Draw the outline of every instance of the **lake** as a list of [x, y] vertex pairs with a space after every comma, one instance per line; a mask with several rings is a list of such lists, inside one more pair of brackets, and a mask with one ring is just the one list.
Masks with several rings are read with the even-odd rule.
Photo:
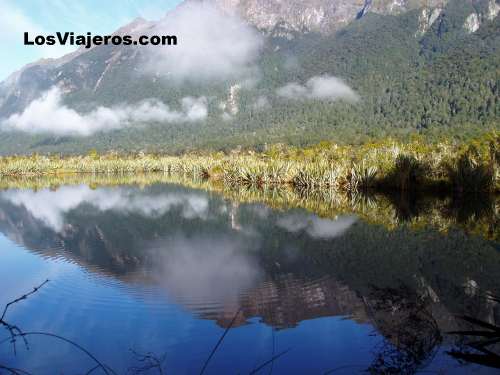
[[[48, 187], [9, 187], [0, 192], [0, 307], [48, 280], [39, 290], [9, 307], [4, 320], [29, 335], [16, 337], [15, 348], [6, 325], [0, 328], [0, 365], [11, 368], [2, 373], [21, 369], [33, 374], [201, 374], [287, 374], [418, 373], [483, 374], [494, 373], [499, 344], [489, 344], [482, 352], [474, 342], [499, 337], [494, 328], [500, 326], [500, 253], [497, 203], [486, 203], [487, 208], [468, 214], [454, 202], [444, 203], [439, 217], [433, 210], [435, 206], [406, 199], [395, 212], [371, 198], [362, 199], [364, 207], [330, 214], [318, 205], [314, 209], [314, 197], [304, 197], [301, 206], [272, 191], [264, 197], [224, 193], [170, 183], [108, 186], [79, 183]], [[466, 331], [489, 331], [487, 338]]]

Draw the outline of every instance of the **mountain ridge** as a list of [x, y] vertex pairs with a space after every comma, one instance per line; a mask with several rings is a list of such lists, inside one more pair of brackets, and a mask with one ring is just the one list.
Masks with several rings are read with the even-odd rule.
[[[368, 12], [385, 15], [391, 15], [398, 14], [424, 6], [433, 8], [442, 7], [446, 4], [447, 0], [412, 1], [408, 0], [355, 0], [334, 2], [326, 0], [316, 0], [310, 1], [296, 0], [284, 2], [279, 0], [202, 0], [201, 2], [215, 3], [220, 8], [231, 13], [237, 14], [258, 28], [269, 31], [281, 23], [285, 24], [287, 29], [302, 32], [318, 32], [328, 34], [334, 32], [355, 20], [360, 18]], [[199, 0], [189, 0], [195, 2]]]
[[[99, 105], [107, 107], [154, 98], [169, 104], [174, 109], [183, 98], [194, 96], [206, 98], [208, 117], [204, 124], [150, 124], [146, 127], [129, 128], [85, 138], [55, 135], [0, 132], [0, 144], [4, 153], [12, 152], [14, 148], [26, 148], [26, 152], [88, 150], [94, 142], [97, 149], [151, 149], [166, 148], [178, 150], [202, 147], [229, 147], [241, 144], [256, 145], [269, 142], [309, 143], [323, 138], [350, 141], [373, 134], [396, 134], [431, 128], [456, 129], [470, 125], [480, 128], [489, 125], [498, 126], [499, 101], [498, 62], [499, 21], [497, 16], [500, 5], [492, 0], [473, 1], [463, 0], [431, 2], [401, 2], [405, 7], [389, 9], [392, 2], [365, 2], [360, 9], [357, 2], [344, 2], [355, 6], [350, 14], [352, 21], [333, 30], [329, 25], [322, 30], [312, 28], [304, 30], [299, 22], [287, 26], [286, 11], [281, 20], [271, 14], [272, 23], [264, 30], [247, 17], [246, 22], [261, 35], [263, 45], [253, 69], [259, 73], [250, 77], [235, 76], [220, 80], [178, 82], [156, 72], [144, 73], [145, 56], [139, 48], [117, 46], [99, 47], [77, 51], [58, 59], [30, 65], [0, 84], [0, 118], [23, 111], [29, 103], [54, 86], [59, 88], [67, 104], [83, 113]], [[361, 96], [357, 104], [334, 101], [285, 101], [276, 94], [279, 88], [293, 83], [299, 87], [313, 77], [338, 76]], [[163, 22], [191, 4], [215, 4], [225, 12], [245, 12], [261, 1], [210, 1], [188, 0], [157, 23], [137, 19], [114, 32], [151, 33], [160, 31]], [[319, 0], [315, 2], [295, 1], [300, 5], [315, 7], [331, 2]], [[269, 4], [284, 4], [277, 0], [272, 0]], [[192, 130], [197, 136], [186, 135]]]

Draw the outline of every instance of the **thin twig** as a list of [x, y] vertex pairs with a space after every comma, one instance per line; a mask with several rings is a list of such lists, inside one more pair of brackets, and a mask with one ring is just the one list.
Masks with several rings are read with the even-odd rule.
[[98, 365], [97, 365], [87, 371], [85, 374], [85, 375], [89, 375], [94, 371], [99, 368], [101, 367]]
[[228, 327], [227, 327], [215, 346], [214, 347], [209, 356], [205, 362], [200, 372], [200, 375], [202, 375], [206, 369], [211, 359], [224, 339], [229, 330], [230, 330], [235, 322], [237, 317], [242, 309], [242, 307], [240, 307], [234, 316]]
[[274, 363], [275, 360], [287, 353], [292, 349], [290, 348], [288, 348], [288, 349], [274, 356], [269, 360], [265, 362], [256, 368], [252, 370], [249, 374], [250, 375], [252, 375], [256, 373], [268, 365]]
[[54, 334], [46, 332], [23, 332], [21, 336], [43, 336], [52, 337], [68, 343], [72, 345], [84, 353], [90, 358], [108, 375], [111, 373], [117, 375], [114, 371], [106, 366], [102, 363], [91, 353], [80, 345], [73, 341], [61, 336]]
[[31, 373], [21, 369], [13, 368], [2, 365], [0, 365], [0, 370], [4, 370], [9, 372], [10, 373], [16, 375], [20, 375], [24, 374], [27, 375], [31, 375]]
[[31, 295], [35, 293], [42, 287], [47, 283], [50, 281], [47, 279], [41, 284], [37, 287], [34, 287], [32, 291], [10, 302], [5, 305], [4, 310], [0, 319], [0, 321], [3, 321], [7, 312], [8, 308], [12, 305], [25, 299]]
[[[46, 332], [23, 332], [18, 326], [8, 323], [5, 319], [6, 315], [10, 306], [21, 301], [26, 299], [30, 296], [35, 293], [46, 284], [50, 281], [47, 279], [38, 286], [33, 288], [33, 290], [10, 302], [5, 305], [0, 321], [0, 325], [4, 325], [9, 332], [10, 337], [1, 341], [0, 344], [1, 344], [9, 340], [13, 343], [14, 352], [16, 355], [16, 339], [21, 337], [28, 349], [28, 345], [27, 336], [45, 336], [54, 338], [63, 341], [72, 345], [84, 353], [98, 365], [91, 369], [88, 374], [92, 372], [97, 368], [100, 368], [108, 375], [112, 374], [117, 375], [114, 371], [102, 363], [93, 355], [87, 350], [75, 342], [64, 337], [54, 334]], [[23, 370], [14, 369], [0, 366], [0, 369], [3, 369], [13, 374], [30, 374]]]
[[[272, 327], [271, 326], [272, 332], [272, 358], [274, 358], [275, 354], [275, 329]], [[267, 375], [272, 375], [272, 373], [274, 369], [274, 360], [271, 364], [269, 374]]]
[[162, 365], [166, 358], [166, 352], [161, 357], [157, 357], [154, 353], [150, 352], [145, 354], [141, 354], [132, 349], [129, 350], [135, 355], [139, 363], [140, 362], [145, 364], [141, 367], [133, 367], [129, 368], [129, 372], [135, 374], [143, 373], [144, 372], [148, 372], [153, 369], [157, 369], [159, 374], [160, 375], [164, 374], [162, 367]]
[[365, 368], [365, 366], [359, 365], [345, 365], [341, 366], [328, 370], [327, 371], [322, 374], [324, 375], [328, 375], [340, 370], [351, 368]]
[[[20, 328], [13, 324], [8, 323], [5, 319], [5, 317], [10, 306], [21, 301], [27, 299], [31, 295], [35, 293], [47, 283], [50, 281], [47, 279], [42, 283], [38, 286], [33, 288], [31, 292], [27, 293], [20, 297], [6, 304], [3, 311], [2, 315], [0, 318], [0, 325], [3, 325], [8, 331], [10, 335], [10, 340], [12, 344], [14, 355], [17, 355], [16, 337], [22, 337], [24, 343], [26, 348], [29, 349], [28, 343], [24, 336], [22, 336], [22, 332]], [[6, 341], [3, 339], [0, 344]]]

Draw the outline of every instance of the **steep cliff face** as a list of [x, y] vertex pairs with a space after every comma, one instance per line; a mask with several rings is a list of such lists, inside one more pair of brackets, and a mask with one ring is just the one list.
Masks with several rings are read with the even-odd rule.
[[425, 7], [422, 9], [418, 20], [419, 24], [418, 29], [415, 35], [417, 37], [424, 35], [431, 27], [443, 12], [443, 8], [438, 6], [439, 7], [431, 8]]
[[[138, 48], [124, 48], [120, 46], [93, 46], [88, 49], [82, 46], [75, 51], [58, 58], [49, 58], [33, 62], [12, 73], [7, 79], [0, 83], [0, 118], [22, 109], [29, 103], [51, 87], [56, 86], [65, 94], [85, 89], [96, 91], [111, 68], [137, 56]], [[115, 31], [112, 35], [130, 35], [134, 36], [147, 34], [156, 23], [138, 18]]]
[[[180, 45], [159, 56], [140, 46], [98, 46], [88, 49], [82, 48], [58, 59], [47, 59], [27, 65], [0, 84], [0, 125], [13, 114], [20, 113], [33, 101], [55, 86], [62, 95], [63, 103], [82, 114], [89, 113], [98, 106], [110, 107], [137, 103], [154, 97], [176, 110], [184, 97], [207, 97], [208, 120], [200, 124], [171, 123], [169, 127], [161, 123], [134, 123], [128, 128], [80, 138], [64, 137], [60, 134], [0, 131], [0, 153], [57, 151], [70, 152], [95, 148], [99, 150], [137, 147], [201, 147], [209, 143], [229, 145], [229, 128], [235, 145], [270, 142], [269, 135], [274, 134], [273, 142], [281, 142], [283, 133], [290, 132], [297, 138], [314, 136], [326, 138], [338, 133], [331, 130], [339, 126], [366, 128], [370, 126], [404, 127], [414, 129], [446, 125], [458, 127], [467, 124], [482, 125], [496, 121], [498, 86], [494, 75], [498, 52], [500, 0], [195, 0], [185, 0], [179, 7], [155, 22], [137, 19], [114, 32], [133, 35], [175, 33], [180, 36]], [[310, 100], [305, 106], [301, 100], [287, 101], [277, 94], [282, 87], [293, 87], [305, 90], [304, 84], [313, 77], [324, 75], [339, 77], [363, 98], [353, 107]], [[188, 6], [201, 3], [217, 7], [222, 13], [215, 11], [221, 24], [230, 18], [226, 28], [216, 26], [212, 20], [206, 28], [196, 28], [199, 17], [189, 18], [185, 28], [177, 21]], [[212, 74], [231, 71], [222, 78], [208, 79], [200, 71]], [[180, 85], [172, 71], [177, 69], [183, 73], [185, 79]], [[233, 27], [242, 37], [225, 38]], [[325, 132], [315, 134], [314, 123]], [[192, 75], [201, 79], [188, 81]], [[233, 64], [242, 67], [232, 71]], [[242, 19], [232, 19], [231, 14]]]
[[500, 11], [500, 3], [498, 3], [494, 0], [489, 0], [486, 2], [481, 2], [479, 1], [473, 2], [474, 11], [469, 14], [465, 20], [463, 27], [469, 33], [473, 33], [477, 31], [482, 23], [489, 21], [491, 21], [496, 18]]
[[[178, 8], [195, 3], [203, 3], [215, 6], [223, 12], [239, 16], [263, 32], [286, 37], [292, 33], [315, 32], [328, 35], [333, 33], [370, 13], [382, 15], [398, 15], [410, 10], [419, 9], [420, 13], [415, 38], [424, 35], [442, 14], [448, 0], [343, 0], [339, 1], [325, 0], [185, 0]], [[6, 116], [23, 108], [42, 92], [55, 85], [59, 87], [63, 93], [71, 93], [84, 89], [96, 92], [103, 83], [104, 78], [115, 67], [125, 62], [129, 64], [137, 57], [138, 49], [118, 47], [102, 47], [83, 48], [57, 59], [45, 59], [27, 65], [0, 83], [0, 115]], [[468, 1], [477, 5], [463, 23], [463, 30], [470, 33], [477, 31], [481, 23], [496, 18], [500, 9], [500, 5], [494, 0]], [[139, 18], [117, 30], [114, 34], [127, 34], [136, 35], [153, 33], [159, 24]], [[175, 16], [176, 9], [166, 15], [160, 23]]]
[[[420, 27], [416, 34], [422, 35], [435, 20], [448, 0], [344, 0], [340, 1], [322, 0], [187, 0], [178, 7], [200, 2], [215, 6], [226, 13], [237, 15], [265, 33], [274, 32], [274, 35], [286, 36], [293, 32], [318, 32], [324, 34], [330, 34], [371, 13], [382, 14], [399, 14], [408, 10], [425, 6]], [[25, 66], [0, 83], [0, 115], [5, 116], [20, 110], [46, 90], [55, 85], [64, 93], [71, 93], [83, 90], [97, 91], [113, 69], [125, 62], [130, 65], [137, 56], [138, 49], [118, 47], [102, 47], [83, 48], [57, 59], [44, 59]], [[159, 24], [139, 18], [117, 30], [114, 34], [122, 34], [138, 35], [153, 32]], [[490, 0], [491, 4], [488, 10], [488, 18], [499, 13], [494, 0]], [[176, 16], [176, 9], [165, 16], [164, 21]], [[464, 27], [468, 30], [476, 27], [468, 22]]]
[[201, 0], [206, 3], [213, 3], [228, 13], [237, 14], [261, 30], [270, 31], [278, 26], [293, 31], [331, 33], [347, 25], [354, 20], [360, 18], [369, 12], [386, 15], [391, 14], [399, 14], [406, 11], [423, 7], [433, 8], [442, 7], [446, 4], [447, 0], [432, 0], [428, 1], [420, 0], [347, 0], [340, 1], [321, 0]]
[[346, 25], [353, 20], [364, 6], [364, 0], [353, 0], [340, 2], [336, 2], [321, 0], [314, 0], [310, 1], [298, 0], [285, 1], [277, 0], [242, 0], [238, 1], [234, 0], [215, 0], [214, 2], [221, 8], [230, 12], [234, 12], [238, 14], [260, 29], [269, 31], [280, 25], [287, 29], [298, 31], [313, 31], [330, 32], [341, 27]]

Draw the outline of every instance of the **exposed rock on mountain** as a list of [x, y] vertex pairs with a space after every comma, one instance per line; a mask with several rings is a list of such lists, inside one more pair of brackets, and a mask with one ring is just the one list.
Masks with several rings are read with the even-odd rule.
[[418, 19], [419, 23], [418, 29], [415, 35], [417, 37], [424, 35], [430, 28], [438, 18], [442, 14], [443, 8], [439, 7], [433, 8], [424, 7], [421, 11]]
[[482, 23], [493, 20], [497, 16], [500, 11], [500, 4], [498, 4], [493, 0], [489, 0], [486, 4], [482, 3], [475, 4], [475, 11], [467, 16], [464, 25], [465, 30], [470, 33], [476, 32], [479, 28]]
[[386, 15], [397, 14], [424, 6], [431, 8], [442, 7], [446, 4], [447, 0], [416, 1], [402, 0], [346, 0], [342, 1], [318, 0], [201, 0], [206, 3], [214, 3], [221, 9], [232, 14], [237, 14], [261, 30], [272, 31], [275, 27], [280, 26], [291, 31], [331, 33], [347, 25], [356, 19], [360, 18], [369, 12]]
[[[494, 124], [499, 110], [499, 84], [497, 74], [500, 42], [499, 19], [500, 2], [493, 0], [344, 0], [339, 2], [324, 0], [187, 0], [159, 21], [151, 22], [139, 18], [117, 30], [114, 34], [151, 34], [180, 33], [179, 47], [95, 46], [89, 49], [81, 48], [59, 59], [46, 59], [27, 65], [0, 83], [0, 129], [12, 114], [23, 112], [29, 104], [55, 86], [63, 95], [64, 104], [82, 113], [89, 113], [98, 107], [111, 108], [152, 99], [163, 102], [174, 111], [183, 111], [179, 104], [189, 97], [207, 97], [208, 114], [206, 122], [196, 124], [144, 123], [116, 130], [76, 138], [54, 133], [50, 134], [0, 131], [0, 153], [44, 151], [83, 152], [89, 149], [159, 150], [165, 147], [177, 151], [207, 146], [213, 148], [262, 145], [271, 142], [309, 143], [325, 139], [356, 141], [368, 134], [394, 134], [417, 130], [467, 126], [482, 127]], [[360, 98], [356, 103], [311, 95], [295, 95], [296, 100], [277, 94], [283, 86], [303, 91], [312, 78], [334, 76]], [[217, 17], [217, 26], [203, 18], [206, 14]], [[179, 17], [185, 17], [188, 26], [178, 25]], [[198, 11], [193, 14], [188, 13], [190, 7]], [[200, 4], [210, 11], [200, 10]]]

